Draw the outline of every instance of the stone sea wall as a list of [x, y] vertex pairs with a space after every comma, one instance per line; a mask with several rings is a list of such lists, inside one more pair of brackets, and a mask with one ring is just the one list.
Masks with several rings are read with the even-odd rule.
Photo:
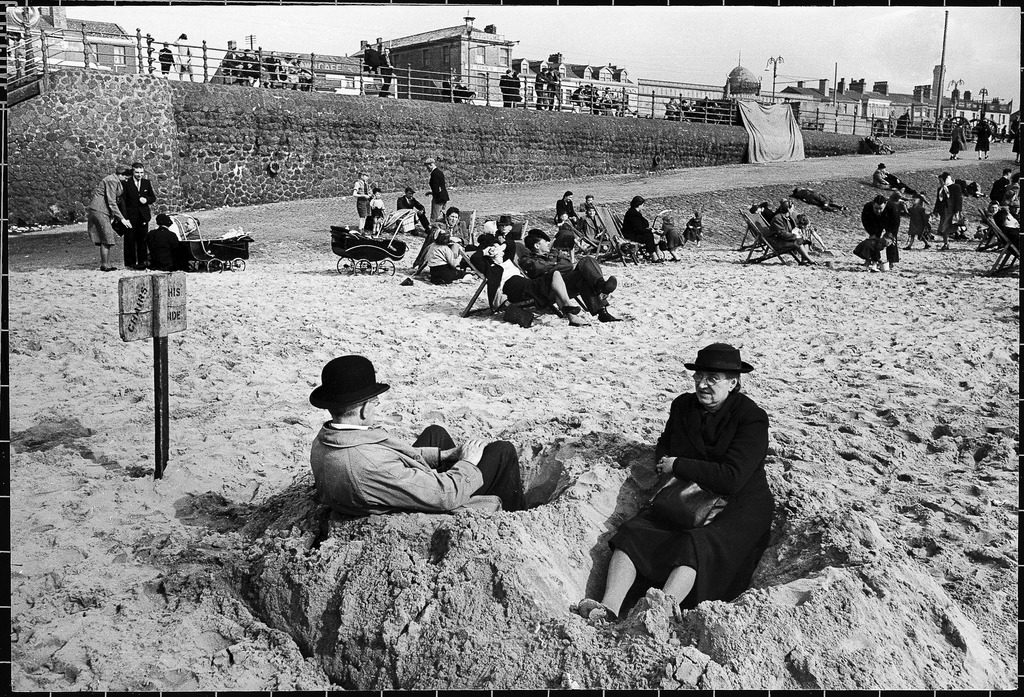
[[[93, 186], [119, 163], [144, 162], [160, 199], [157, 210], [179, 211], [351, 194], [352, 181], [363, 168], [384, 190], [397, 191], [408, 184], [422, 191], [427, 177], [422, 161], [427, 155], [436, 157], [451, 186], [559, 179], [742, 162], [748, 137], [742, 127], [492, 108], [488, 107], [173, 82], [152, 76], [110, 75], [92, 71], [67, 71], [48, 76], [45, 93], [10, 109], [10, 219], [17, 224], [82, 220]], [[858, 137], [809, 132], [804, 134], [807, 157], [856, 153]]]

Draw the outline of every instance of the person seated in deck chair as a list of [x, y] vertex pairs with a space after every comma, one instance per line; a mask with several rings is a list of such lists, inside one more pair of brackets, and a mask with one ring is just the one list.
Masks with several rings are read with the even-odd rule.
[[412, 209], [416, 211], [416, 219], [418, 224], [426, 233], [430, 228], [430, 224], [426, 214], [425, 207], [414, 197], [415, 191], [413, 188], [407, 186], [404, 191], [404, 195], [396, 200], [396, 210]]
[[769, 231], [769, 242], [779, 251], [794, 251], [799, 258], [797, 263], [804, 265], [813, 263], [804, 249], [800, 235], [795, 232], [796, 222], [792, 214], [792, 205], [788, 200], [783, 199], [771, 220]]
[[845, 210], [845, 207], [835, 203], [829, 196], [821, 194], [812, 189], [804, 187], [798, 187], [793, 190], [792, 197], [796, 199], [821, 208], [826, 211], [835, 212]]
[[472, 241], [466, 228], [465, 224], [461, 219], [459, 209], [455, 207], [450, 207], [445, 212], [443, 227], [453, 239], [458, 239], [463, 246], [471, 250], [476, 248], [472, 246]]
[[377, 382], [375, 370], [370, 360], [359, 355], [346, 355], [331, 360], [322, 369], [321, 384], [308, 396], [311, 405], [329, 411], [331, 418], [323, 424], [313, 443], [310, 454], [310, 463], [318, 498], [340, 515], [357, 516], [406, 511], [437, 513], [473, 509], [488, 511], [525, 509], [525, 501], [517, 452], [514, 445], [506, 441], [485, 442], [475, 437], [457, 446], [444, 427], [432, 425], [424, 429], [412, 446], [401, 443], [376, 423], [379, 396], [391, 388], [388, 384]]
[[774, 212], [771, 208], [769, 203], [767, 201], [754, 204], [750, 207], [749, 212], [753, 215], [760, 215], [766, 226], [770, 223], [772, 217], [774, 216]]
[[470, 261], [474, 267], [486, 277], [489, 268], [496, 263], [500, 263], [503, 249], [499, 243], [496, 236], [489, 232], [485, 232], [478, 237], [477, 248], [470, 257]]
[[[607, 311], [607, 296], [617, 288], [617, 279], [613, 276], [605, 279], [598, 263], [591, 257], [584, 257], [574, 265], [571, 259], [571, 254], [552, 252], [549, 236], [539, 229], [531, 229], [524, 242], [528, 252], [523, 258], [519, 259], [519, 265], [526, 277], [535, 280], [540, 279], [546, 286], [544, 295], [551, 297], [550, 287], [555, 283], [553, 276], [558, 275], [564, 282], [568, 297], [581, 296], [591, 314], [596, 315], [601, 323], [620, 321]], [[570, 316], [570, 324], [576, 324]]]
[[643, 214], [641, 210], [646, 201], [644, 197], [637, 195], [632, 198], [629, 208], [623, 217], [622, 226], [622, 236], [627, 240], [640, 244], [651, 259], [657, 263], [663, 263], [666, 259], [661, 255], [650, 223]]

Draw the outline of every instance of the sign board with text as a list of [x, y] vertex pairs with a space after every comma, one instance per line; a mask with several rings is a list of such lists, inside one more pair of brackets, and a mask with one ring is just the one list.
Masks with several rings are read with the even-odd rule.
[[151, 274], [143, 276], [125, 277], [119, 279], [119, 325], [121, 338], [127, 342], [166, 335], [186, 330], [186, 273], [180, 272], [167, 274]]

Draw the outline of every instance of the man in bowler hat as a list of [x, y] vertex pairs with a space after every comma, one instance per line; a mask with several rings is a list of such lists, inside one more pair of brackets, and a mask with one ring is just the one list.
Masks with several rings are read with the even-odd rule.
[[472, 508], [487, 510], [522, 510], [525, 506], [517, 453], [513, 445], [506, 441], [486, 442], [474, 438], [457, 447], [445, 428], [437, 425], [427, 426], [411, 447], [396, 440], [375, 423], [378, 397], [391, 387], [377, 381], [373, 364], [364, 356], [346, 355], [332, 360], [323, 367], [321, 385], [315, 388], [309, 398], [311, 405], [329, 410], [332, 418], [323, 425], [312, 446], [310, 460], [316, 488], [321, 500], [343, 515], [362, 515], [404, 511], [441, 512]]

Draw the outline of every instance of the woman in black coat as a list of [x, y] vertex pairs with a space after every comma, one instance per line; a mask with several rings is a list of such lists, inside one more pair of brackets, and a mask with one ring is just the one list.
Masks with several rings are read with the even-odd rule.
[[740, 360], [740, 351], [727, 344], [715, 343], [699, 351], [695, 362], [685, 367], [694, 371], [695, 392], [681, 395], [674, 400], [666, 427], [655, 448], [658, 473], [692, 481], [727, 500], [724, 508], [707, 526], [684, 530], [658, 519], [649, 507], [622, 525], [609, 542], [613, 550], [602, 600], [585, 599], [578, 604], [577, 611], [586, 618], [617, 617], [626, 596], [638, 575], [651, 585], [659, 585], [683, 607], [690, 608], [705, 600], [732, 600], [748, 588], [753, 573], [768, 543], [774, 503], [763, 468], [768, 445], [768, 415], [740, 390], [740, 374], [753, 368]]
[[659, 253], [658, 245], [655, 239], [655, 235], [648, 220], [644, 217], [640, 209], [646, 201], [643, 197], [638, 195], [633, 197], [629, 208], [623, 217], [622, 234], [625, 239], [641, 244], [649, 256], [656, 262], [664, 262], [664, 258]]

